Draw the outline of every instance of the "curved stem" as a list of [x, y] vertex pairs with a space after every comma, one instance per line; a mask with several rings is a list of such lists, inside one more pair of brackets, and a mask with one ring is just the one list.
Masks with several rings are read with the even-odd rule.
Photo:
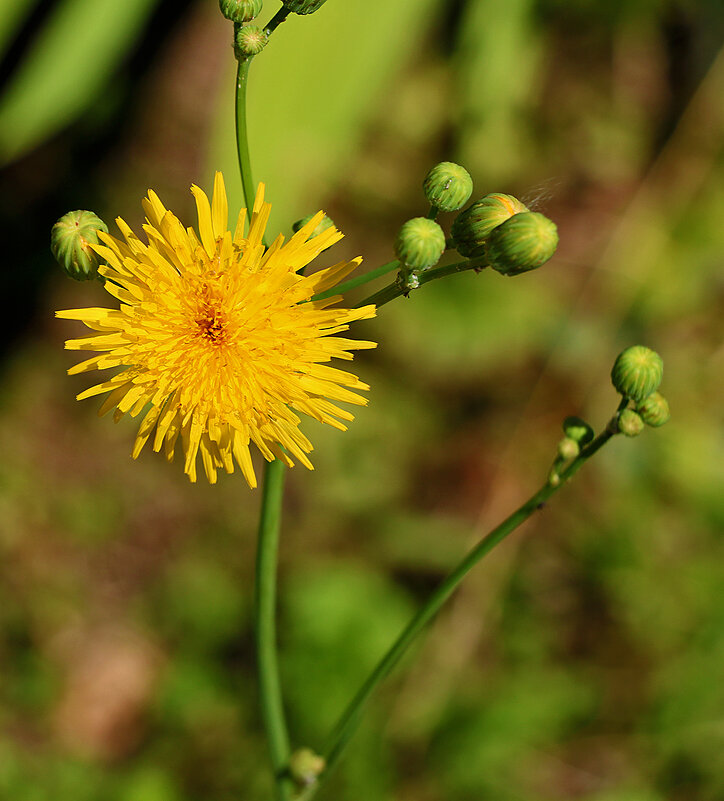
[[400, 264], [396, 259], [367, 272], [359, 275], [330, 289], [319, 293], [312, 298], [312, 300], [321, 300], [335, 295], [342, 294], [370, 282], [399, 268]]
[[358, 726], [363, 707], [380, 682], [389, 674], [418, 635], [433, 618], [472, 568], [499, 543], [543, 506], [545, 502], [593, 456], [615, 433], [611, 424], [583, 450], [560, 475], [561, 483], [555, 486], [546, 484], [479, 542], [446, 577], [408, 624], [360, 688], [340, 718], [330, 737], [323, 753], [327, 766], [319, 781], [301, 797], [306, 801], [311, 798], [339, 759], [346, 745]]
[[284, 714], [276, 651], [276, 576], [279, 535], [281, 520], [281, 504], [286, 466], [281, 461], [275, 460], [266, 464], [257, 545], [255, 593], [255, 636], [261, 713], [265, 728], [274, 775], [277, 801], [287, 801], [291, 798], [292, 786], [288, 773], [290, 747]]
[[[434, 280], [453, 274], [471, 270], [479, 271], [488, 265], [482, 260], [464, 260], [417, 273], [418, 286], [421, 286]], [[356, 304], [356, 308], [370, 304], [374, 304], [378, 307], [398, 297], [408, 295], [412, 290], [399, 280], [395, 280], [390, 284]]]
[[276, 13], [264, 29], [268, 37], [270, 36], [279, 25], [286, 20], [287, 16], [291, 13], [284, 5]]
[[247, 107], [246, 100], [249, 68], [252, 60], [251, 56], [239, 60], [237, 71], [236, 102], [235, 108], [236, 116], [236, 135], [238, 160], [246, 206], [250, 216], [253, 207], [255, 192], [252, 176], [248, 141], [247, 120]]

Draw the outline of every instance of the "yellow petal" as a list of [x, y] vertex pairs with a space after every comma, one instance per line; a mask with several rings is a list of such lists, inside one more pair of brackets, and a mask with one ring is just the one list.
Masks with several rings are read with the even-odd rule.
[[222, 173], [217, 171], [215, 175], [212, 203], [212, 222], [214, 237], [215, 239], [221, 237], [226, 233], [228, 224], [228, 205], [226, 192]]
[[215, 250], [215, 240], [212, 222], [211, 211], [207, 195], [197, 185], [192, 185], [191, 191], [195, 199], [198, 213], [199, 232], [203, 246], [209, 257], [213, 257]]

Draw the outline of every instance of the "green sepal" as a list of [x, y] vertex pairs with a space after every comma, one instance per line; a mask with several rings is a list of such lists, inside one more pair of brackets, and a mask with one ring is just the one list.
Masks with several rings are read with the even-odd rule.
[[637, 406], [636, 410], [646, 424], [653, 427], [658, 427], [665, 424], [670, 418], [670, 411], [668, 401], [659, 392], [653, 392], [641, 403]]
[[458, 211], [468, 200], [473, 190], [472, 178], [465, 168], [455, 163], [446, 161], [438, 164], [429, 171], [423, 183], [423, 190], [428, 201], [431, 205], [444, 212]]
[[424, 270], [434, 266], [440, 259], [445, 249], [445, 236], [441, 227], [434, 221], [424, 217], [417, 217], [405, 222], [398, 233], [394, 245], [395, 254], [401, 263], [406, 267], [413, 270]]
[[516, 214], [528, 211], [526, 206], [514, 196], [501, 193], [492, 193], [485, 196], [460, 213], [452, 223], [451, 234], [456, 250], [463, 256], [467, 258], [478, 258], [485, 255], [485, 243], [493, 230]]
[[628, 437], [634, 437], [639, 435], [644, 429], [644, 422], [638, 413], [631, 409], [625, 409], [620, 414], [618, 418], [618, 431]]
[[625, 349], [616, 359], [611, 374], [612, 383], [616, 389], [622, 396], [630, 398], [639, 404], [659, 388], [663, 375], [663, 362], [660, 356], [654, 351], [644, 346], [637, 345]]
[[234, 50], [236, 58], [239, 60], [257, 55], [263, 50], [268, 41], [268, 35], [265, 30], [255, 25], [237, 25], [235, 30], [234, 43]]
[[567, 436], [559, 441], [557, 449], [559, 458], [564, 461], [568, 461], [577, 457], [580, 452], [580, 444], [574, 439]]
[[563, 423], [563, 430], [566, 436], [576, 441], [582, 448], [594, 439], [594, 435], [593, 428], [581, 418], [574, 416], [568, 416]]
[[219, 0], [219, 7], [224, 17], [236, 23], [243, 24], [251, 21], [262, 12], [263, 4], [263, 0]]
[[51, 250], [55, 258], [69, 277], [79, 281], [95, 279], [98, 275], [97, 270], [101, 261], [91, 245], [98, 245], [97, 231], [108, 233], [107, 225], [94, 213], [86, 210], [76, 210], [66, 214], [55, 223], [51, 230]]
[[489, 265], [499, 273], [510, 276], [516, 275], [538, 268], [552, 257], [557, 247], [558, 239], [557, 226], [549, 219], [538, 212], [522, 212], [513, 216], [492, 231], [486, 243], [485, 252]]

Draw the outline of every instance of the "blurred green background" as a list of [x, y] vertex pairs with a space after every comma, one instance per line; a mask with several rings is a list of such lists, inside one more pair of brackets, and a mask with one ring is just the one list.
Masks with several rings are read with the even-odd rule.
[[[347, 236], [320, 264], [362, 254], [368, 269], [391, 259], [391, 241], [402, 220], [427, 211], [419, 187], [427, 169], [439, 159], [458, 159], [473, 173], [477, 193], [511, 191], [558, 222], [560, 253], [540, 271], [509, 280], [488, 271], [436, 281], [354, 331], [381, 344], [354, 361], [372, 400], [346, 434], [307, 425], [316, 447], [314, 474], [296, 468], [288, 477], [281, 559], [280, 638], [294, 744], [318, 746], [346, 700], [418, 603], [470, 545], [538, 486], [548, 470], [564, 415], [580, 414], [601, 428], [618, 402], [607, 376], [616, 353], [629, 344], [644, 343], [663, 354], [672, 422], [633, 441], [614, 440], [551, 504], [476, 569], [405, 665], [378, 693], [342, 766], [319, 798], [340, 801], [721, 801], [724, 797], [724, 449], [722, 402], [724, 355], [724, 9], [718, 0], [394, 0], [330, 0], [317, 15], [289, 18], [251, 69], [251, 143], [256, 176], [267, 183], [274, 232], [323, 205]], [[180, 470], [152, 454], [130, 461], [135, 424], [97, 420], [95, 403], [73, 401], [89, 379], [64, 375], [75, 360], [61, 345], [76, 329], [52, 318], [55, 309], [107, 303], [100, 286], [75, 284], [61, 276], [48, 251], [50, 225], [68, 209], [87, 208], [140, 225], [142, 197], [150, 186], [189, 224], [195, 221], [189, 183], [210, 184], [214, 169], [224, 169], [238, 207], [232, 127], [234, 74], [229, 28], [212, 0], [16, 0], [0, 5], [0, 195], [3, 320], [0, 427], [0, 797], [22, 801], [249, 801], [271, 797], [257, 707], [250, 625], [255, 519], [260, 498], [236, 475], [213, 487], [188, 485]], [[264, 22], [279, 6], [267, 0]]]

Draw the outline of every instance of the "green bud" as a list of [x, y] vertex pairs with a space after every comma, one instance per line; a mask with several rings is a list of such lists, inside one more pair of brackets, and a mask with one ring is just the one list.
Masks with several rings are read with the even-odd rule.
[[639, 435], [644, 429], [644, 423], [640, 415], [630, 409], [625, 409], [620, 414], [618, 418], [618, 431], [628, 437], [634, 437]]
[[67, 213], [54, 224], [51, 230], [51, 250], [55, 258], [69, 277], [79, 281], [97, 278], [97, 270], [101, 260], [90, 245], [98, 244], [97, 231], [108, 233], [108, 229], [104, 222], [91, 211], [79, 210]]
[[249, 22], [261, 13], [263, 5], [263, 0], [219, 0], [220, 9], [223, 16], [232, 21], [241, 24]]
[[[310, 238], [318, 235], [329, 228], [334, 227], [334, 223], [329, 216], [325, 215], [322, 220], [312, 232]], [[310, 214], [293, 223], [292, 230], [296, 233], [316, 215]]]
[[303, 787], [306, 787], [316, 782], [320, 774], [324, 771], [326, 764], [324, 758], [318, 755], [309, 748], [302, 748], [295, 751], [290, 757], [289, 768], [292, 777], [297, 784]]
[[576, 458], [580, 452], [580, 447], [577, 441], [570, 437], [564, 437], [558, 444], [558, 454], [561, 460], [567, 461]]
[[646, 424], [653, 427], [658, 427], [665, 424], [670, 418], [670, 414], [669, 405], [666, 399], [658, 392], [654, 392], [638, 405], [636, 410]]
[[659, 388], [663, 375], [663, 363], [659, 355], [652, 350], [643, 346], [633, 346], [624, 350], [617, 358], [612, 369], [611, 376], [613, 385], [622, 396], [632, 398], [635, 402], [640, 403]]
[[460, 165], [450, 162], [441, 162], [430, 170], [423, 183], [423, 189], [428, 202], [433, 206], [444, 212], [449, 212], [459, 210], [466, 203], [472, 193], [473, 185], [470, 174]]
[[316, 12], [327, 0], [282, 0], [283, 6], [292, 12], [302, 15], [310, 14]]
[[493, 193], [487, 195], [459, 214], [453, 223], [451, 230], [451, 234], [458, 252], [466, 258], [477, 258], [485, 255], [485, 243], [493, 230], [511, 217], [520, 213], [528, 211], [527, 207], [511, 195], [499, 193]]
[[263, 50], [266, 45], [268, 40], [268, 36], [262, 28], [254, 25], [243, 25], [236, 29], [234, 40], [234, 51], [237, 59], [258, 55]]
[[581, 446], [587, 445], [594, 437], [594, 432], [591, 426], [579, 417], [569, 416], [563, 421], [563, 430], [567, 437], [571, 438]]
[[550, 220], [538, 212], [523, 212], [513, 216], [492, 231], [486, 243], [485, 253], [489, 265], [501, 274], [512, 276], [537, 268], [549, 260], [554, 253], [558, 243], [557, 226]]
[[445, 249], [445, 236], [441, 227], [434, 221], [424, 217], [418, 217], [407, 221], [401, 227], [394, 244], [395, 253], [402, 264], [413, 270], [425, 270], [437, 264]]

